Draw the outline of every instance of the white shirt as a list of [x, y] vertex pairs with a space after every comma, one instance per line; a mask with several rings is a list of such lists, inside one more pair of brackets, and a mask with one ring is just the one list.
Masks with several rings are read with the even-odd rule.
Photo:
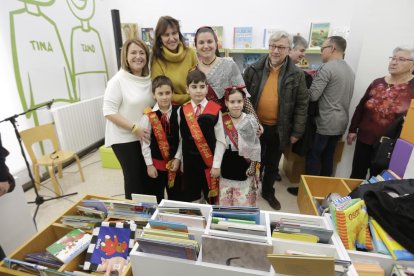
[[[134, 75], [122, 69], [120, 69], [108, 83], [104, 96], [103, 109], [103, 115], [105, 116], [115, 114], [119, 114], [129, 120], [134, 124], [138, 124], [146, 106], [153, 106], [154, 100], [152, 96], [150, 76], [142, 77]], [[105, 140], [105, 146], [110, 146], [114, 144], [126, 143], [136, 141], [138, 140], [136, 136], [132, 134], [130, 129], [126, 129], [118, 126], [109, 120], [106, 121]]]
[[[141, 147], [145, 162], [147, 166], [152, 165], [153, 165], [152, 157], [150, 148], [151, 142], [147, 143], [141, 141]], [[149, 121], [149, 120], [148, 116], [144, 115], [141, 119], [139, 124], [141, 128], [148, 129], [151, 136], [152, 131], [152, 127]], [[167, 114], [168, 119], [170, 119], [172, 111], [172, 105], [170, 105], [170, 106], [166, 114]], [[155, 111], [159, 110], [159, 107], [157, 102], [151, 111]]]
[[[219, 117], [217, 122], [214, 127], [214, 131], [216, 139], [216, 145], [214, 153], [213, 164], [213, 168], [220, 168], [221, 166], [223, 156], [226, 149], [226, 142], [223, 125], [222, 118], [222, 114], [219, 110]], [[182, 159], [182, 143], [181, 132], [180, 134], [180, 140], [176, 155], [175, 156], [176, 159]], [[208, 103], [208, 101], [205, 97], [201, 103], [200, 101], [201, 107], [201, 114]], [[191, 104], [195, 113], [197, 108], [197, 104], [195, 104], [191, 99]], [[177, 110], [178, 116], [178, 124], [180, 124], [180, 111], [181, 107]], [[184, 166], [181, 166], [182, 171]]]

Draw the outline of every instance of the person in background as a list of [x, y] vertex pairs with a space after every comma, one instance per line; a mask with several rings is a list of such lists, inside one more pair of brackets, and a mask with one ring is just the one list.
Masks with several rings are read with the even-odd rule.
[[353, 93], [355, 76], [350, 66], [344, 60], [344, 56], [347, 44], [345, 39], [339, 36], [331, 36], [322, 44], [321, 53], [323, 64], [318, 70], [313, 80], [311, 87], [308, 89], [311, 102], [318, 102], [318, 110], [319, 114], [315, 117], [316, 125], [316, 131], [312, 146], [306, 157], [305, 168], [306, 174], [311, 175], [331, 176], [333, 168], [333, 159], [337, 143], [345, 132], [349, 121], [349, 108]]
[[145, 142], [141, 142], [142, 152], [147, 168], [147, 173], [149, 177], [148, 182], [145, 184], [150, 194], [156, 195], [158, 204], [164, 197], [164, 192], [167, 187], [168, 200], [179, 200], [180, 186], [179, 177], [175, 175], [180, 165], [180, 159], [174, 159], [179, 143], [179, 128], [177, 118], [177, 112], [178, 106], [173, 106], [171, 102], [173, 91], [173, 86], [171, 80], [165, 76], [158, 76], [152, 82], [152, 90], [153, 96], [157, 103], [150, 111], [146, 111], [146, 116], [142, 117], [140, 125], [143, 129], [147, 129], [151, 135], [150, 143]]
[[[222, 107], [222, 111], [226, 110], [224, 98], [225, 88], [232, 86], [243, 86], [245, 83], [237, 65], [232, 58], [221, 58], [218, 49], [218, 42], [217, 37], [214, 31], [211, 27], [206, 26], [198, 29], [195, 35], [195, 44], [200, 61], [196, 67], [207, 76], [208, 86], [207, 100], [212, 100], [221, 105]], [[253, 114], [257, 120], [257, 116], [251, 102], [249, 99], [250, 95], [246, 89], [244, 89], [245, 94], [246, 94], [244, 106], [244, 111], [249, 114]]]
[[[9, 171], [9, 169], [7, 165], [6, 164], [6, 158], [9, 154], [9, 153], [5, 148], [4, 149], [2, 144], [1, 135], [0, 136], [0, 197], [7, 193], [9, 193], [13, 191], [15, 187], [15, 182], [14, 178]], [[0, 261], [4, 259], [6, 257], [4, 252], [0, 245]]]
[[371, 159], [374, 152], [373, 146], [385, 133], [388, 127], [397, 119], [407, 113], [411, 100], [414, 99], [414, 76], [412, 75], [414, 70], [414, 48], [404, 47], [396, 47], [389, 62], [388, 69], [389, 75], [374, 80], [368, 87], [356, 108], [352, 118], [347, 137], [347, 142], [350, 146], [356, 140], [352, 167], [351, 178], [365, 179], [369, 168], [372, 176], [378, 175], [382, 171], [376, 171], [371, 166]]
[[163, 16], [159, 18], [155, 31], [155, 39], [152, 51], [151, 72], [151, 78], [153, 79], [160, 75], [164, 75], [170, 78], [173, 84], [174, 92], [172, 100], [173, 104], [181, 105], [190, 100], [190, 96], [186, 92], [186, 78], [189, 71], [195, 68], [197, 64], [197, 58], [194, 50], [186, 46], [184, 42], [184, 38], [180, 30], [179, 21], [169, 16]]
[[[299, 141], [295, 143], [292, 147], [292, 151], [300, 156], [305, 156], [311, 147], [313, 138], [315, 134], [316, 128], [314, 118], [317, 108], [317, 102], [310, 102], [308, 108], [308, 115], [304, 134]], [[289, 52], [289, 56], [294, 64], [298, 65], [305, 58], [306, 54], [306, 50], [308, 47], [308, 43], [305, 38], [299, 35], [295, 35], [293, 38], [293, 45]], [[312, 75], [305, 70], [303, 70], [305, 75], [306, 87], [309, 89], [312, 83], [313, 79]], [[296, 196], [298, 193], [298, 187], [288, 187], [287, 190], [289, 193]]]
[[103, 109], [103, 113], [106, 118], [105, 142], [105, 146], [111, 146], [115, 154], [121, 165], [124, 177], [125, 198], [131, 199], [131, 193], [137, 193], [141, 194], [145, 193], [144, 184], [146, 181], [146, 168], [139, 140], [149, 142], [150, 136], [148, 130], [139, 127], [138, 124], [146, 106], [153, 106], [154, 102], [151, 91], [151, 82], [149, 68], [149, 51], [145, 43], [138, 39], [130, 39], [125, 42], [121, 51], [121, 68], [112, 78], [108, 83], [104, 96]]
[[227, 147], [223, 157], [221, 168], [220, 191], [219, 199], [220, 205], [231, 206], [256, 206], [257, 191], [259, 174], [260, 150], [260, 141], [257, 135], [258, 125], [257, 121], [252, 114], [247, 114], [242, 111], [246, 96], [243, 85], [238, 87], [227, 87], [224, 96], [226, 105], [228, 109], [228, 113], [224, 113], [222, 117], [224, 129], [226, 136]]
[[266, 200], [273, 209], [278, 210], [281, 208], [280, 202], [275, 198], [275, 190], [273, 186], [275, 181], [281, 181], [278, 167], [282, 153], [289, 143], [294, 144], [304, 133], [307, 114], [308, 102], [308, 95], [306, 89], [305, 77], [303, 71], [293, 63], [288, 55], [292, 42], [292, 36], [284, 31], [278, 31], [270, 36], [269, 41], [269, 54], [263, 57], [245, 69], [244, 78], [247, 89], [251, 95], [251, 100], [260, 121], [265, 131], [261, 137], [262, 163], [264, 167], [262, 186], [262, 197]]
[[217, 200], [219, 191], [219, 182], [220, 170], [223, 156], [226, 146], [221, 110], [221, 106], [213, 101], [208, 101], [206, 97], [208, 89], [206, 75], [197, 69], [190, 72], [187, 77], [187, 89], [192, 100], [180, 107], [178, 111], [178, 118], [180, 133], [180, 145], [175, 158], [182, 160], [183, 180], [183, 201], [207, 201], [211, 204], [215, 204]]

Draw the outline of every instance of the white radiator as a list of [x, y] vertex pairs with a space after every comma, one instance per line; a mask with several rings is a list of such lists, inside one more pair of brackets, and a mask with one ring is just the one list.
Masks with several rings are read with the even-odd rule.
[[71, 150], [77, 152], [77, 153], [100, 141], [100, 140], [104, 139], [105, 129], [105, 119], [102, 112], [103, 100], [103, 95], [95, 98], [89, 99], [55, 108], [51, 110], [60, 144], [62, 149]]

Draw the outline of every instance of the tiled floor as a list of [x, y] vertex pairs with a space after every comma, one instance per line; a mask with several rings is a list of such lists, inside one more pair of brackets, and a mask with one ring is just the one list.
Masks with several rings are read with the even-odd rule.
[[[46, 201], [40, 205], [36, 218], [38, 230], [41, 230], [58, 217], [77, 200], [88, 194], [92, 194], [124, 198], [123, 180], [122, 171], [118, 169], [106, 169], [101, 167], [99, 153], [95, 151], [83, 157], [81, 160], [85, 176], [85, 182], [81, 182], [79, 174], [76, 166], [72, 165], [64, 169], [64, 173], [63, 178], [58, 179], [64, 194], [77, 192], [78, 194], [57, 199], [49, 200], [48, 199], [55, 196], [49, 179], [43, 182], [39, 193]], [[286, 190], [287, 187], [293, 186], [287, 179], [281, 170], [282, 181], [275, 184], [277, 198], [281, 202], [282, 212], [299, 213], [297, 206], [296, 197], [289, 194]], [[266, 201], [259, 196], [258, 203], [258, 207], [264, 210], [273, 210]], [[36, 197], [34, 189], [29, 189], [25, 194], [27, 201], [34, 201]], [[33, 215], [36, 208], [36, 204], [29, 205]]]

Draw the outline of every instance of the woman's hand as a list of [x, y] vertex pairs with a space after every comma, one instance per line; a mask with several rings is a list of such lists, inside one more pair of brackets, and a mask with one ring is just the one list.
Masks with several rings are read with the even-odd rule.
[[136, 137], [141, 141], [146, 143], [150, 143], [150, 133], [148, 129], [140, 128], [138, 128], [135, 132]]
[[355, 141], [357, 136], [357, 134], [355, 133], [348, 133], [347, 138], [347, 143], [348, 145], [352, 145], [353, 141]]
[[220, 177], [220, 168], [212, 168], [210, 174], [212, 178], [216, 178]]
[[147, 168], [147, 172], [148, 176], [150, 176], [152, 178], [157, 178], [158, 175], [157, 170], [154, 165], [148, 165]]

